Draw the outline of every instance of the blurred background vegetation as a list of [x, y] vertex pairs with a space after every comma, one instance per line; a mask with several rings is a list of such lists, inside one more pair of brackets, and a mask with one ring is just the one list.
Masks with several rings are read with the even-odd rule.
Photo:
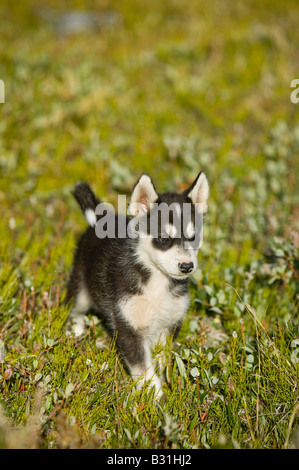
[[[277, 447], [287, 446], [296, 421], [294, 413], [298, 398], [298, 367], [290, 361], [293, 341], [299, 338], [298, 321], [298, 195], [299, 105], [290, 101], [292, 79], [299, 78], [298, 0], [233, 2], [216, 0], [164, 1], [32, 1], [0, 3], [0, 78], [5, 82], [5, 103], [0, 105], [0, 316], [1, 336], [6, 348], [6, 363], [0, 366], [3, 410], [13, 424], [24, 425], [35, 411], [36, 383], [43, 383], [42, 412], [37, 430], [44, 435], [42, 442], [34, 436], [31, 446], [80, 446], [101, 431], [100, 438], [89, 445], [136, 447], [160, 446], [207, 447], [233, 445]], [[88, 362], [74, 368], [65, 364], [62, 375], [53, 380], [54, 352], [59, 370], [62, 359], [83, 356], [105, 365], [105, 352], [98, 355], [94, 342], [101, 325], [94, 325], [80, 350], [64, 336], [63, 325], [68, 312], [61, 305], [77, 236], [86, 225], [70, 193], [75, 181], [86, 180], [100, 197], [116, 205], [118, 194], [128, 194], [143, 170], [151, 174], [159, 191], [184, 189], [202, 169], [210, 180], [211, 194], [198, 273], [192, 283], [192, 303], [168, 379], [167, 413], [180, 415], [175, 424], [153, 407], [146, 431], [136, 434], [136, 417], [117, 411], [124, 403], [128, 377], [119, 362], [116, 369], [124, 388], [123, 398], [108, 398], [104, 405], [112, 417], [108, 424], [106, 414], [98, 410], [97, 397], [88, 402], [93, 382], [101, 379], [90, 377], [90, 389], [85, 390], [86, 409], [83, 416], [78, 407], [82, 396], [73, 385], [89, 368]], [[63, 440], [63, 434], [53, 435], [61, 409], [80, 433]], [[191, 342], [199, 355], [203, 345], [211, 348], [214, 365], [208, 367], [202, 355], [190, 357]], [[289, 361], [273, 365], [274, 357], [261, 356], [261, 347], [275, 343], [275, 357]], [[103, 387], [114, 393], [110, 369], [100, 366]], [[183, 410], [181, 390], [173, 385], [181, 376], [186, 395]], [[234, 395], [234, 412], [227, 405], [226, 392]], [[233, 359], [229, 376], [222, 353]], [[15, 446], [3, 430], [2, 446]], [[258, 394], [247, 386], [252, 380], [258, 384]], [[207, 344], [202, 341], [205, 329], [209, 332]], [[67, 420], [59, 426], [66, 432]], [[286, 372], [276, 375], [278, 366]], [[128, 420], [123, 433], [122, 420]], [[110, 431], [103, 435], [103, 425]]]

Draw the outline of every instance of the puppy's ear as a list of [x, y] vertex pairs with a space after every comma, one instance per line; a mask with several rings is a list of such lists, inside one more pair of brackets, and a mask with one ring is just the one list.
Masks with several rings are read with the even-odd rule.
[[128, 210], [129, 214], [135, 216], [140, 215], [149, 211], [152, 203], [156, 201], [158, 197], [155, 187], [149, 175], [143, 174], [139, 179], [134, 188], [132, 194], [130, 204]]
[[209, 186], [208, 181], [206, 175], [201, 171], [195, 180], [189, 188], [185, 190], [183, 194], [190, 198], [193, 204], [198, 204], [197, 208], [199, 212], [205, 214], [207, 210], [207, 202], [209, 194]]

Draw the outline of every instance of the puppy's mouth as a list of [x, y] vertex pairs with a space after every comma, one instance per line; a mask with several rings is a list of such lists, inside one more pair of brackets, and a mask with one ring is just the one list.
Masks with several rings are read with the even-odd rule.
[[181, 274], [174, 274], [168, 273], [168, 275], [172, 278], [180, 280], [180, 279], [184, 279], [188, 278], [191, 274], [192, 276], [193, 270], [192, 272], [184, 274], [183, 273]]
[[187, 278], [191, 275], [192, 275], [195, 270], [190, 271], [192, 272], [186, 273], [172, 273], [163, 268], [163, 266], [159, 266], [160, 270], [169, 277], [178, 280], [182, 280]]

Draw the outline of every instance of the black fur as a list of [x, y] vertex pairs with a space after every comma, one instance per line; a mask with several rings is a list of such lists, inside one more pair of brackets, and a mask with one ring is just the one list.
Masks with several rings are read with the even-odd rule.
[[80, 182], [82, 183], [77, 183], [72, 193], [76, 199], [78, 203], [81, 208], [82, 212], [84, 212], [88, 209], [90, 209], [95, 210], [96, 206], [100, 203], [100, 201], [95, 195], [86, 182]]

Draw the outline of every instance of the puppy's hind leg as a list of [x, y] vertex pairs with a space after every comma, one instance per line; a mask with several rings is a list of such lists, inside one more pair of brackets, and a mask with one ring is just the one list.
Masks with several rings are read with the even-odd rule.
[[74, 304], [70, 314], [69, 318], [71, 322], [73, 332], [76, 336], [80, 336], [84, 331], [85, 327], [84, 320], [84, 316], [88, 311], [91, 308], [92, 304], [86, 288], [81, 285], [78, 290], [74, 298]]

